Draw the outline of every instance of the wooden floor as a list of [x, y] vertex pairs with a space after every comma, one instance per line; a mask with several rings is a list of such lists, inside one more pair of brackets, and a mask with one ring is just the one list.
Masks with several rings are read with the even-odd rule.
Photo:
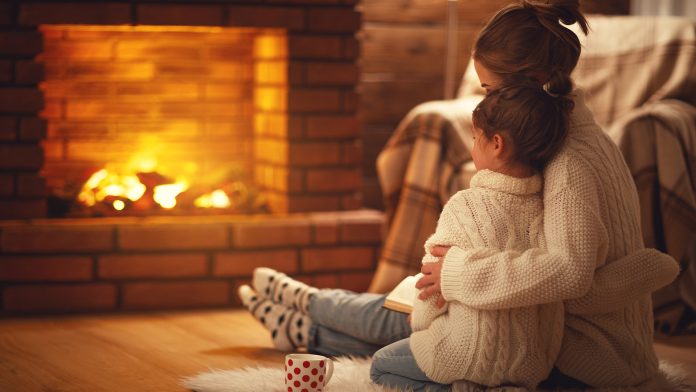
[[[273, 350], [269, 336], [259, 324], [245, 312], [237, 310], [119, 315], [9, 319], [0, 320], [0, 392], [65, 391], [75, 392], [116, 391], [186, 391], [179, 384], [180, 379], [211, 368], [229, 369], [253, 364], [281, 366], [284, 354]], [[692, 381], [696, 381], [696, 335], [659, 341], [655, 346], [660, 358], [682, 363], [690, 372]]]

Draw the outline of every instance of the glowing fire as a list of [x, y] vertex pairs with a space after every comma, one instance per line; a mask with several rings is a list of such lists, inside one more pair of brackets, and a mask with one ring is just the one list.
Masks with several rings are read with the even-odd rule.
[[154, 194], [153, 198], [158, 204], [164, 208], [169, 209], [173, 208], [176, 204], [176, 198], [179, 194], [188, 189], [188, 184], [184, 181], [171, 184], [161, 185], [154, 187]]
[[194, 201], [194, 205], [198, 207], [205, 208], [227, 208], [231, 206], [231, 202], [229, 197], [227, 195], [223, 190], [218, 189], [208, 194], [203, 195], [198, 198]]
[[[142, 183], [139, 174], [133, 173], [122, 174], [104, 169], [94, 172], [84, 184], [78, 196], [78, 201], [85, 206], [92, 207], [99, 203], [109, 204], [117, 211], [122, 211], [128, 206], [128, 202], [135, 203], [142, 199], [148, 190], [146, 185]], [[179, 179], [171, 183], [165, 183], [152, 187], [152, 198], [162, 209], [173, 209], [177, 204], [177, 197], [184, 192], [189, 189], [189, 183], [184, 179]], [[227, 194], [221, 188], [202, 195], [194, 200], [194, 206], [201, 208], [229, 208], [232, 204]], [[149, 169], [155, 167], [150, 163], [140, 166]], [[147, 172], [143, 174], [150, 174], [155, 172]]]
[[78, 196], [78, 200], [82, 203], [88, 206], [93, 206], [98, 202], [104, 201], [108, 196], [117, 197], [122, 197], [134, 201], [140, 199], [145, 192], [146, 188], [135, 175], [121, 175], [112, 173], [105, 169], [101, 169], [95, 173], [87, 180]]

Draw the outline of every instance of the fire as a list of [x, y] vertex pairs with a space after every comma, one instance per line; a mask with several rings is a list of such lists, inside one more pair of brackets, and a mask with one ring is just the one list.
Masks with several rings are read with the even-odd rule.
[[227, 208], [231, 206], [231, 201], [227, 194], [222, 190], [218, 189], [208, 194], [205, 194], [201, 196], [194, 201], [194, 205], [198, 207], [205, 208]]
[[160, 206], [166, 209], [170, 209], [176, 206], [176, 198], [179, 194], [188, 189], [188, 183], [184, 181], [181, 181], [173, 184], [169, 184], [161, 185], [154, 187], [154, 194], [153, 198]]
[[141, 198], [145, 192], [146, 188], [138, 179], [136, 175], [120, 175], [114, 172], [110, 172], [106, 169], [101, 169], [90, 176], [83, 186], [81, 191], [78, 196], [79, 201], [88, 206], [93, 206], [98, 202], [102, 202], [108, 197], [122, 197], [131, 201], [135, 201]]
[[[147, 195], [163, 209], [173, 209], [177, 204], [177, 197], [191, 188], [189, 182], [184, 179], [147, 187], [143, 182], [149, 183], [154, 178], [163, 182], [166, 178], [153, 171], [123, 174], [104, 168], [92, 174], [84, 184], [77, 198], [80, 203], [88, 207], [93, 207], [99, 203], [111, 206], [115, 211], [122, 211], [131, 205], [140, 201]], [[221, 188], [212, 192], [201, 195], [194, 200], [193, 205], [199, 208], [217, 208], [222, 209], [231, 207], [232, 203], [229, 196]], [[142, 161], [144, 164], [136, 165], [140, 168], [152, 169], [155, 163]]]
[[[162, 212], [168, 210], [187, 211], [207, 209], [214, 209], [237, 213], [268, 213], [267, 203], [258, 190], [246, 182], [240, 169], [234, 167], [208, 171], [202, 174], [195, 167], [188, 165], [173, 166], [170, 162], [163, 164], [158, 163], [155, 142], [149, 149], [142, 148], [140, 153], [133, 155], [128, 161], [121, 163], [109, 163], [103, 168], [94, 172], [84, 183], [76, 197], [78, 204], [89, 209], [83, 212], [102, 215], [117, 214], [134, 214], [139, 215]], [[176, 176], [170, 176], [166, 173], [176, 173]]]

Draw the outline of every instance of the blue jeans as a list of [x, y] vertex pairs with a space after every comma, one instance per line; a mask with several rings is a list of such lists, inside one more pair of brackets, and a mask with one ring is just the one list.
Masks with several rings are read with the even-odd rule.
[[359, 294], [345, 290], [331, 289], [325, 289], [318, 292], [309, 301], [309, 315], [313, 323], [310, 328], [307, 348], [311, 352], [332, 356], [350, 355], [359, 356], [370, 356], [378, 350], [385, 346], [410, 336], [411, 330], [406, 314], [389, 310], [382, 307], [385, 295], [365, 293]]
[[426, 374], [419, 368], [411, 351], [409, 345], [409, 338], [407, 338], [391, 344], [381, 349], [374, 354], [370, 374], [372, 381], [378, 384], [394, 388], [412, 390], [415, 392], [425, 391], [432, 392], [450, 391], [452, 386], [437, 383], [428, 378]]

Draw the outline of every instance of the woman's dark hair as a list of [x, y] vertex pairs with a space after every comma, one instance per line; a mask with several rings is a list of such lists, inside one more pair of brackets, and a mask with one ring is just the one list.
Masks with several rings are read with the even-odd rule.
[[495, 90], [488, 94], [476, 107], [472, 116], [474, 126], [482, 131], [487, 139], [492, 138], [495, 133], [500, 133], [508, 144], [512, 145], [512, 160], [533, 168], [540, 172], [560, 149], [568, 132], [570, 111], [573, 107], [573, 101], [565, 96], [552, 96], [537, 84], [530, 82], [525, 84], [512, 85]]
[[558, 0], [538, 1], [524, 0], [517, 4], [507, 6], [493, 16], [479, 34], [474, 45], [473, 58], [491, 71], [502, 76], [505, 84], [510, 74], [536, 78], [544, 74], [547, 89], [551, 94], [562, 95], [568, 94], [572, 89], [572, 82], [570, 75], [577, 63], [581, 50], [580, 41], [574, 32], [559, 23], [569, 25], [577, 22], [583, 33], [588, 34], [588, 22], [580, 11], [578, 0]]

